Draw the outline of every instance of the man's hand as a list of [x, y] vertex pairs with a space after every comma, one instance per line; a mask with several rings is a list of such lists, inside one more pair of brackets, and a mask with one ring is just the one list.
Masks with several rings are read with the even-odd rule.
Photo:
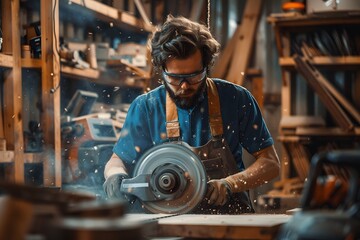
[[208, 188], [206, 196], [207, 201], [208, 200], [209, 205], [221, 206], [225, 205], [229, 199], [229, 197], [231, 194], [231, 189], [228, 182], [224, 179], [221, 179], [217, 180], [210, 180], [208, 183]]
[[128, 178], [128, 176], [127, 174], [123, 174], [119, 173], [121, 174], [115, 174], [108, 177], [103, 185], [103, 188], [107, 196], [111, 199], [124, 199], [124, 194], [120, 191], [121, 183], [123, 179]]

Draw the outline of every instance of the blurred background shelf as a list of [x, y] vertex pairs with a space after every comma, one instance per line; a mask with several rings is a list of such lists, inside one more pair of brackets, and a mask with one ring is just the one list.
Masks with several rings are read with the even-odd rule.
[[[354, 70], [359, 69], [360, 65], [360, 56], [354, 56], [334, 57], [324, 56], [320, 56], [318, 57], [313, 57], [311, 60], [314, 65], [321, 67], [334, 67], [335, 69], [344, 68], [350, 69], [352, 68]], [[279, 64], [281, 67], [290, 68], [295, 68], [295, 63], [292, 57], [283, 57], [279, 58]]]

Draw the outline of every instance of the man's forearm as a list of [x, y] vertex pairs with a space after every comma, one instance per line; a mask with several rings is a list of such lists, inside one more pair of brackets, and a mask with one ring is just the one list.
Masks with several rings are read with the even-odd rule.
[[273, 146], [272, 146], [253, 154], [256, 159], [256, 161], [245, 170], [243, 171], [227, 177], [224, 179], [229, 183], [232, 192], [240, 192], [258, 187], [278, 176], [280, 166], [278, 157], [275, 150]]
[[105, 166], [104, 173], [105, 179], [112, 175], [121, 173], [122, 174], [128, 174], [125, 166], [122, 160], [115, 154], [113, 154]]

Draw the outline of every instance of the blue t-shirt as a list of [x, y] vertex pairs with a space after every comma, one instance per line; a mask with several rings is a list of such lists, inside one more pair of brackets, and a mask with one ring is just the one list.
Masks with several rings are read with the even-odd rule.
[[[250, 153], [256, 152], [273, 144], [273, 140], [264, 121], [259, 108], [255, 100], [248, 90], [240, 86], [218, 79], [213, 79], [217, 87], [220, 101], [222, 120], [223, 120], [224, 138], [228, 144], [240, 170], [244, 170], [244, 165], [242, 159], [242, 147]], [[166, 115], [165, 111], [166, 90], [164, 86], [161, 86], [145, 94], [138, 96], [132, 103], [128, 111], [125, 123], [121, 131], [119, 139], [112, 150], [124, 161], [130, 175], [137, 161], [145, 151], [156, 145], [169, 141], [166, 132]], [[205, 90], [201, 100], [193, 109], [184, 109], [178, 108], [178, 113], [181, 135], [181, 140], [195, 147], [201, 146], [207, 143], [211, 138], [211, 133], [209, 125], [207, 93]]]

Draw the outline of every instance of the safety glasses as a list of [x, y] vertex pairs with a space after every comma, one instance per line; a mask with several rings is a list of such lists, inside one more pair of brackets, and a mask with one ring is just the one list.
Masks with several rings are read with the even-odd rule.
[[185, 80], [188, 84], [193, 85], [199, 83], [205, 79], [207, 74], [207, 68], [203, 68], [202, 70], [194, 73], [188, 74], [175, 74], [166, 72], [164, 68], [163, 72], [163, 76], [165, 81], [170, 84], [176, 86], [180, 86]]

